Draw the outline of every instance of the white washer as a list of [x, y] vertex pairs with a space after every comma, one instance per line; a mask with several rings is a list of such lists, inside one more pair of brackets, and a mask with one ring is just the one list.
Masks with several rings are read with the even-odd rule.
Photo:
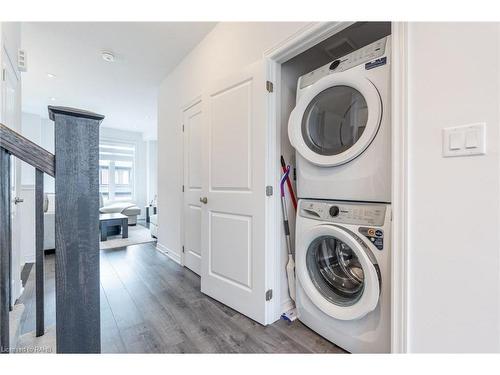
[[291, 143], [296, 150], [297, 170], [297, 192], [299, 198], [331, 199], [361, 201], [391, 202], [391, 166], [390, 47], [390, 37], [385, 37], [299, 78], [297, 92], [297, 103], [289, 118], [288, 131]]
[[296, 250], [296, 266], [297, 286], [296, 304], [299, 320], [312, 329], [332, 342], [350, 352], [361, 353], [390, 352], [390, 315], [391, 271], [390, 267], [391, 251], [390, 243], [391, 207], [387, 204], [332, 201], [300, 200], [297, 217]]

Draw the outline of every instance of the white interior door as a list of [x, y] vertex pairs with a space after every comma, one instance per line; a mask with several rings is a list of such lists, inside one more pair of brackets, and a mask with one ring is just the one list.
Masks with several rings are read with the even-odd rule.
[[184, 158], [184, 227], [183, 264], [196, 273], [200, 275], [201, 263], [201, 202], [200, 202], [202, 182], [202, 132], [203, 128], [202, 107], [201, 101], [198, 101], [183, 112]]
[[206, 203], [202, 205], [202, 248], [201, 291], [262, 324], [266, 324], [266, 258], [266, 190], [267, 130], [265, 75], [263, 62], [258, 62], [236, 74], [214, 83], [203, 97], [203, 108], [205, 121], [203, 141], [203, 169], [202, 198], [206, 198]]
[[[21, 251], [20, 247], [21, 225], [18, 207], [16, 203], [16, 198], [20, 196], [20, 177], [21, 161], [16, 158], [12, 157], [11, 178], [11, 211], [12, 241], [11, 278], [12, 288], [11, 301], [12, 305], [22, 292], [21, 273]], [[10, 58], [5, 49], [2, 49], [2, 122], [14, 130], [20, 133], [20, 107], [19, 98], [20, 82]]]

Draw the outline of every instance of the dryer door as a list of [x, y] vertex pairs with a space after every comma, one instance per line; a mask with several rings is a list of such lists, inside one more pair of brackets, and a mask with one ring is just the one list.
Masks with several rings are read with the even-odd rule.
[[372, 82], [351, 72], [332, 74], [316, 82], [300, 99], [290, 116], [288, 128], [291, 143], [304, 158], [315, 165], [329, 167], [341, 165], [350, 161], [360, 155], [372, 142], [380, 126], [382, 113], [382, 105], [379, 93]]
[[370, 250], [363, 240], [353, 233], [345, 229], [332, 225], [319, 225], [311, 230], [298, 245], [302, 251], [298, 252], [297, 267], [297, 277], [306, 294], [316, 306], [326, 314], [334, 318], [342, 320], [352, 320], [361, 318], [375, 309], [378, 303], [380, 291], [380, 274], [378, 266]]

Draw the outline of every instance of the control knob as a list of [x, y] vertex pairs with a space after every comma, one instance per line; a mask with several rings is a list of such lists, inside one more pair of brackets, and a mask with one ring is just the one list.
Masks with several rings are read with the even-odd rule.
[[331, 206], [329, 210], [330, 215], [333, 217], [334, 217], [338, 216], [340, 211], [338, 206]]
[[330, 70], [334, 70], [339, 66], [341, 61], [340, 60], [337, 60], [333, 61], [329, 67]]

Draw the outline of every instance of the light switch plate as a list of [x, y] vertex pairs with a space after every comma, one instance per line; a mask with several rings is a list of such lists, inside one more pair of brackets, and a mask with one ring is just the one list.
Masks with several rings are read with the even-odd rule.
[[464, 145], [464, 135], [462, 132], [458, 131], [452, 131], [454, 132], [449, 132], [449, 150], [453, 151], [462, 149]]
[[451, 127], [443, 129], [443, 157], [469, 156], [474, 155], [482, 155], [486, 153], [486, 123], [475, 123], [477, 124], [472, 124], [455, 127]]

